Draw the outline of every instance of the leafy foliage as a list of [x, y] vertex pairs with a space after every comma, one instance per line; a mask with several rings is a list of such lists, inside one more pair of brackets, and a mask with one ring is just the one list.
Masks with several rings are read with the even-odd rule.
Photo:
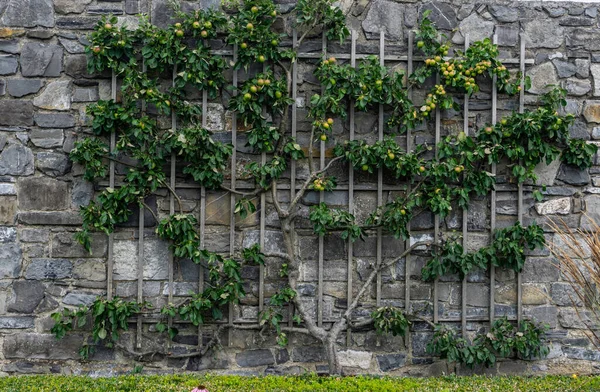
[[345, 210], [329, 208], [326, 203], [321, 203], [312, 207], [309, 216], [310, 221], [313, 223], [314, 233], [321, 235], [325, 235], [328, 231], [335, 230], [340, 230], [342, 239], [346, 240], [355, 241], [363, 236], [362, 230], [360, 226], [356, 225], [354, 216]]
[[451, 362], [461, 363], [471, 368], [477, 365], [492, 366], [498, 358], [510, 357], [515, 353], [521, 358], [525, 359], [540, 358], [547, 356], [549, 349], [543, 336], [548, 326], [538, 326], [527, 320], [522, 321], [517, 329], [505, 318], [500, 318], [495, 321], [489, 333], [485, 335], [478, 335], [472, 345], [464, 338], [458, 337], [455, 331], [443, 325], [436, 325], [433, 339], [427, 344], [427, 351]]
[[427, 281], [449, 274], [458, 274], [461, 278], [476, 268], [486, 268], [490, 265], [521, 272], [526, 259], [525, 252], [526, 248], [532, 250], [544, 247], [545, 241], [542, 228], [534, 224], [524, 228], [518, 222], [514, 225], [504, 229], [497, 230], [491, 245], [470, 253], [466, 253], [461, 244], [455, 240], [449, 240], [443, 243], [440, 249], [435, 252], [433, 259], [426, 264], [422, 271], [423, 279]]
[[374, 321], [375, 328], [378, 334], [391, 333], [395, 336], [399, 335], [403, 337], [406, 333], [410, 324], [401, 310], [393, 307], [380, 307], [371, 313], [371, 317]]

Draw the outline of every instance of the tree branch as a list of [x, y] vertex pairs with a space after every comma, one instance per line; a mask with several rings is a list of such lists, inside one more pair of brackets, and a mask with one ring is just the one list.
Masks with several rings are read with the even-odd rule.
[[178, 203], [180, 214], [183, 214], [183, 206], [181, 198], [177, 195], [176, 191], [165, 181], [163, 180], [159, 180], [159, 182], [163, 184], [171, 193], [176, 199]]
[[289, 211], [293, 210], [294, 208], [304, 195], [310, 185], [319, 175], [324, 173], [331, 168], [332, 165], [343, 158], [343, 155], [338, 157], [334, 158], [322, 169], [318, 171], [311, 174], [304, 183], [290, 204]]

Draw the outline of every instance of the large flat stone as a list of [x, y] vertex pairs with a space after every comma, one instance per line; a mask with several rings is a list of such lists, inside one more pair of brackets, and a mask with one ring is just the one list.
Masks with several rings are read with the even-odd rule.
[[536, 210], [539, 215], [566, 215], [570, 213], [571, 207], [571, 199], [568, 197], [564, 198], [555, 199], [542, 203], [537, 203], [535, 206]]
[[0, 224], [7, 225], [14, 225], [18, 207], [17, 198], [13, 196], [0, 196]]
[[0, 243], [9, 243], [16, 242], [16, 228], [12, 227], [4, 226], [0, 226]]
[[369, 352], [363, 351], [349, 350], [338, 352], [340, 365], [344, 367], [360, 368], [365, 370], [370, 368], [373, 354]]
[[[166, 242], [153, 239], [146, 239], [144, 242], [144, 249], [143, 272], [144, 279], [151, 280], [166, 280], [168, 277], [168, 257], [170, 251]], [[138, 246], [137, 241], [115, 241], [114, 246], [114, 264], [115, 262], [114, 276], [116, 280], [137, 280]]]
[[397, 27], [404, 25], [404, 5], [385, 0], [374, 0], [372, 3], [365, 19], [362, 23], [362, 27], [368, 39], [379, 39], [380, 32], [384, 32], [387, 40], [400, 41], [404, 38], [402, 29]]
[[68, 80], [59, 80], [48, 84], [41, 94], [34, 98], [33, 105], [43, 109], [52, 110], [65, 111], [71, 109], [71, 82]]
[[72, 164], [67, 155], [63, 153], [47, 152], [40, 152], [36, 154], [36, 167], [42, 172], [47, 175], [55, 177], [62, 176], [66, 174], [71, 170]]
[[34, 173], [33, 154], [31, 150], [19, 143], [14, 143], [5, 148], [0, 154], [0, 175], [26, 176]]
[[406, 354], [402, 353], [393, 354], [377, 355], [376, 357], [379, 365], [380, 371], [387, 372], [398, 369], [404, 366], [406, 362]]
[[21, 269], [22, 251], [19, 245], [15, 243], [8, 243], [6, 244], [0, 244], [0, 278], [15, 278], [19, 276]]
[[59, 76], [63, 68], [62, 56], [63, 58], [63, 48], [59, 45], [31, 42], [24, 45], [21, 55], [21, 71], [22, 75], [27, 77], [38, 76], [55, 77]]
[[12, 301], [7, 308], [8, 312], [23, 313], [32, 313], [40, 303], [44, 297], [45, 287], [41, 282], [37, 281], [26, 280], [24, 281], [15, 281], [13, 284], [13, 297]]
[[64, 134], [62, 129], [34, 129], [29, 133], [30, 140], [34, 146], [42, 148], [53, 148], [62, 147], [64, 142]]
[[64, 259], [56, 259], [40, 258], [38, 259], [32, 259], [26, 271], [25, 275], [26, 279], [42, 280], [49, 279], [63, 279], [71, 277], [73, 267], [71, 261]]
[[33, 125], [33, 112], [34, 108], [31, 101], [2, 100], [0, 103], [0, 125], [13, 126], [29, 126]]
[[74, 239], [73, 233], [68, 232], [66, 233], [58, 233], [52, 236], [52, 257], [63, 258], [99, 258], [106, 257], [107, 253], [107, 236], [102, 233], [91, 233], [91, 253], [85, 250], [85, 248]]
[[62, 14], [68, 14], [73, 13], [78, 14], [83, 12], [86, 8], [93, 0], [79, 0], [75, 1], [69, 0], [54, 0], [54, 8], [57, 13]]
[[80, 334], [67, 334], [62, 340], [57, 340], [54, 335], [50, 334], [24, 333], [14, 335], [9, 339], [4, 339], [3, 350], [5, 359], [49, 359], [58, 360], [79, 359], [78, 351], [84, 341]]
[[18, 68], [18, 62], [16, 56], [10, 55], [0, 54], [0, 75], [11, 75], [16, 73]]
[[452, 41], [457, 44], [461, 44], [465, 42], [465, 38], [468, 34], [470, 42], [479, 41], [492, 36], [494, 29], [494, 22], [483, 18], [476, 13], [474, 13], [461, 21], [457, 33], [453, 36]]
[[77, 212], [71, 211], [53, 211], [49, 212], [43, 211], [33, 211], [31, 212], [19, 212], [18, 217], [18, 221], [21, 223], [31, 225], [40, 225], [63, 226], [82, 226], [82, 218]]
[[551, 89], [547, 85], [558, 84], [558, 78], [557, 73], [555, 68], [551, 62], [547, 62], [534, 67], [527, 73], [531, 80], [531, 87], [528, 91], [534, 94], [541, 94], [545, 93]]
[[446, 2], [435, 1], [423, 4], [420, 8], [421, 19], [423, 14], [427, 10], [431, 11], [428, 18], [433, 22], [437, 29], [444, 30], [452, 30], [456, 27], [458, 22], [456, 12], [453, 6]]
[[18, 0], [8, 1], [4, 1], [5, 7], [3, 11], [2, 3], [0, 3], [0, 12], [4, 11], [0, 19], [0, 26], [21, 27], [54, 27], [55, 19], [54, 9], [52, 0]]
[[[68, 192], [68, 183], [47, 177], [30, 177], [21, 179], [18, 183], [19, 195], [19, 205], [21, 210], [36, 210], [49, 211], [64, 210], [70, 207], [70, 198]], [[45, 190], [42, 192], [38, 191], [41, 189]]]
[[43, 128], [71, 128], [75, 126], [75, 119], [72, 114], [64, 113], [36, 113], [33, 119], [35, 120], [35, 124]]
[[542, 19], [534, 19], [524, 24], [524, 36], [526, 48], [557, 48], [561, 46], [564, 35], [564, 28], [560, 26], [556, 20]]
[[7, 82], [7, 91], [11, 96], [19, 98], [30, 94], [34, 94], [38, 92], [44, 85], [44, 81], [40, 79], [9, 79]]
[[274, 357], [271, 351], [267, 349], [260, 349], [256, 350], [249, 350], [241, 352], [236, 354], [236, 361], [239, 367], [254, 367], [267, 365], [271, 365], [275, 363]]

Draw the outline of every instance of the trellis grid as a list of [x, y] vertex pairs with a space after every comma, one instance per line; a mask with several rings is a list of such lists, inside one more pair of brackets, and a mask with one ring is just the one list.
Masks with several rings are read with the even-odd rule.
[[[491, 322], [495, 321], [495, 267], [490, 266], [490, 296], [488, 317], [467, 317], [468, 283], [466, 275], [461, 283], [461, 319], [439, 317], [439, 279], [434, 280], [433, 288], [433, 322], [461, 322], [463, 335], [467, 334], [467, 321]], [[229, 255], [235, 255], [236, 218], [235, 213], [236, 191], [253, 189], [253, 184], [236, 180], [238, 127], [236, 114], [232, 113], [231, 142], [233, 149], [231, 160], [229, 231]], [[336, 189], [348, 192], [348, 209], [351, 214], [355, 212], [355, 191], [377, 191], [377, 206], [383, 206], [383, 192], [410, 190], [410, 184], [387, 185], [383, 184], [383, 170], [378, 170], [376, 187], [369, 184], [355, 184], [355, 174], [351, 164], [348, 173], [348, 185], [340, 185]], [[200, 198], [199, 221], [200, 244], [203, 248], [206, 244], [206, 206], [207, 190], [199, 185], [186, 183], [176, 183], [176, 157], [172, 154], [170, 165], [170, 186], [174, 191], [178, 189], [198, 189]], [[416, 63], [425, 59], [413, 55], [414, 32], [409, 32], [407, 39], [408, 51], [406, 56], [385, 54], [385, 34], [381, 32], [379, 42], [379, 57], [381, 66], [388, 62], [405, 63], [408, 74], [412, 72]], [[517, 219], [521, 224], [523, 220], [523, 192], [530, 189], [522, 185], [498, 184], [490, 196], [490, 229], [492, 236], [496, 226], [496, 205], [498, 192], [517, 192]], [[318, 245], [317, 325], [321, 326], [335, 321], [324, 319], [323, 305], [324, 271], [324, 240], [320, 235]], [[140, 209], [138, 227], [137, 300], [143, 303], [144, 231], [144, 210]], [[533, 60], [526, 60], [524, 38], [520, 35], [519, 59], [500, 59], [505, 64], [517, 64], [522, 75], [519, 99], [519, 113], [524, 111], [524, 78], [526, 64], [533, 64]], [[292, 74], [291, 136], [296, 137], [298, 129], [298, 61], [293, 63]], [[114, 291], [114, 233], [108, 236], [107, 277], [107, 298], [112, 299]], [[352, 67], [356, 67], [357, 60], [366, 58], [369, 54], [357, 54], [357, 31], [351, 31], [351, 53], [328, 54], [342, 60], [349, 60]], [[348, 241], [347, 254], [347, 302], [351, 303], [353, 296], [354, 246]], [[405, 299], [404, 304], [406, 312], [411, 312], [411, 256], [405, 258]], [[260, 198], [259, 244], [264, 250], [266, 226], [266, 197], [262, 192]], [[289, 190], [292, 200], [300, 187], [297, 183], [296, 162], [292, 160], [289, 184], [281, 183], [278, 189]], [[174, 262], [172, 252], [168, 259], [168, 302], [172, 304], [174, 293]], [[154, 316], [140, 315], [137, 319], [136, 347], [141, 349], [143, 324], [156, 321]], [[259, 273], [258, 306], [262, 312], [265, 302], [265, 268], [261, 264]], [[324, 33], [320, 53], [298, 53], [298, 60], [315, 60], [327, 55], [327, 41]], [[491, 124], [497, 123], [497, 81], [494, 75], [492, 81]], [[379, 266], [383, 261], [383, 231], [379, 227], [376, 232], [376, 261]], [[517, 321], [523, 319], [521, 274], [517, 273]], [[356, 140], [354, 103], [350, 101], [348, 125], [350, 140]], [[464, 94], [463, 131], [469, 135], [469, 96]], [[384, 140], [384, 106], [378, 105], [378, 140]], [[463, 245], [466, 251], [469, 235], [467, 210], [462, 211]], [[441, 112], [438, 106], [435, 111], [435, 145], [441, 140]], [[202, 126], [207, 127], [208, 102], [207, 91], [202, 92]], [[326, 142], [320, 140], [318, 160], [321, 169], [326, 166]], [[214, 54], [237, 60], [237, 46], [229, 50], [214, 50]], [[115, 164], [111, 159], [109, 166], [109, 180], [107, 186], [117, 187]], [[234, 326], [234, 307], [229, 305], [227, 320], [209, 323]], [[379, 271], [376, 282], [376, 305], [381, 305], [382, 275]], [[441, 226], [439, 216], [435, 215], [433, 234], [435, 242], [439, 240]], [[111, 82], [111, 98], [117, 101], [117, 76], [113, 71]], [[413, 134], [409, 129], [406, 133], [406, 148], [409, 152], [415, 143]], [[239, 71], [233, 70], [233, 96], [237, 94]], [[169, 214], [175, 214], [175, 197], [171, 193], [169, 201]], [[200, 265], [198, 285], [198, 290], [203, 291], [204, 275]], [[173, 111], [171, 117], [171, 129], [177, 130], [177, 117]], [[115, 150], [117, 136], [113, 133], [110, 138], [110, 150]], [[298, 36], [294, 29], [292, 37], [292, 46], [297, 49]], [[198, 347], [202, 348], [202, 327], [198, 327]], [[236, 324], [255, 323], [259, 320], [236, 320]], [[288, 321], [291, 326], [293, 309], [290, 304]], [[351, 333], [348, 329], [346, 343], [352, 345]], [[325, 201], [324, 192], [319, 192], [319, 202]], [[260, 155], [262, 164], [266, 162], [267, 157], [265, 153]], [[491, 168], [491, 174], [496, 175], [497, 169], [494, 163]], [[469, 46], [468, 34], [465, 38], [465, 51]], [[174, 68], [172, 73], [173, 83], [178, 71]], [[410, 348], [410, 333], [405, 344]], [[493, 43], [497, 45], [497, 36], [493, 35]], [[232, 328], [228, 329], [230, 343]], [[175, 322], [169, 317], [169, 326]], [[436, 83], [441, 80], [437, 74]], [[410, 246], [411, 239], [404, 246]], [[409, 99], [413, 95], [409, 89]]]

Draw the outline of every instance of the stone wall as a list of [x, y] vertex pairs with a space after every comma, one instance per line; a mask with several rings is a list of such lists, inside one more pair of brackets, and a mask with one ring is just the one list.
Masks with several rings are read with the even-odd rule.
[[[95, 234], [91, 256], [73, 241], [73, 231], [82, 223], [77, 210], [92, 198], [95, 187], [83, 180], [81, 168], [69, 161], [68, 154], [75, 140], [88, 131], [89, 120], [84, 110], [87, 103], [110, 97], [110, 75], [87, 75], [84, 37], [102, 14], [113, 13], [130, 25], [136, 22], [135, 13], [149, 11], [155, 24], [169, 23], [166, 1], [122, 0], [0, 0], [0, 348], [0, 362], [3, 373], [73, 373], [110, 374], [131, 371], [136, 361], [121, 352], [100, 348], [87, 362], [79, 362], [77, 352], [84, 336], [78, 332], [59, 342], [48, 332], [53, 323], [49, 316], [61, 306], [87, 304], [106, 292], [107, 238]], [[592, 141], [600, 138], [600, 36], [597, 5], [574, 3], [496, 1], [489, 5], [462, 1], [426, 2], [415, 0], [341, 0], [341, 6], [348, 11], [350, 27], [359, 31], [359, 52], [376, 54], [380, 30], [386, 31], [389, 53], [406, 53], [406, 36], [424, 9], [431, 9], [434, 22], [459, 46], [468, 33], [472, 42], [497, 33], [503, 58], [518, 58], [520, 32], [526, 42], [527, 58], [536, 60], [527, 70], [533, 82], [525, 102], [534, 104], [547, 83], [562, 84], [570, 93], [566, 111], [577, 116], [571, 135]], [[525, 315], [551, 325], [552, 349], [548, 359], [528, 362], [506, 361], [486, 373], [595, 372], [600, 354], [590, 348], [566, 285], [546, 250], [529, 256], [523, 275], [523, 302]], [[147, 372], [211, 370], [246, 374], [324, 371], [324, 352], [318, 342], [301, 335], [291, 335], [288, 348], [277, 347], [273, 337], [263, 337], [252, 331], [235, 331], [214, 356], [188, 359], [157, 358], [144, 366]], [[407, 340], [385, 336], [378, 339], [373, 331], [357, 332], [341, 357], [348, 372], [423, 375], [465, 371], [426, 355], [425, 346], [432, 333], [417, 322]], [[540, 181], [548, 185], [543, 203], [535, 203], [529, 192], [525, 192], [525, 223], [561, 216], [573, 229], [580, 226], [583, 211], [600, 218], [600, 173], [598, 165], [586, 172], [555, 164], [539, 169]], [[324, 321], [335, 319], [344, 308], [346, 292], [346, 243], [334, 235], [325, 240]], [[167, 244], [153, 238], [154, 221], [149, 214], [146, 219], [143, 297], [159, 307], [167, 301]], [[115, 234], [115, 291], [118, 296], [136, 298], [137, 217]], [[212, 250], [229, 252], [229, 197], [224, 193], [209, 193], [207, 201], [207, 246]], [[316, 289], [317, 239], [310, 235], [310, 226], [305, 215], [298, 225], [298, 251], [303, 261], [299, 295], [315, 304]], [[489, 313], [489, 275], [483, 271], [468, 275], [468, 316], [483, 320]], [[469, 212], [470, 247], [483, 246], [489, 237], [490, 213], [489, 198], [475, 200]], [[496, 278], [496, 315], [516, 315], [516, 280], [514, 274], [498, 271]], [[439, 283], [440, 317], [460, 321], [461, 295], [459, 279], [450, 277]], [[411, 297], [414, 309], [431, 317], [432, 285], [420, 282], [420, 269], [426, 260], [423, 254], [412, 263]], [[248, 295], [235, 311], [235, 322], [255, 320], [258, 307], [258, 267], [245, 267]], [[383, 275], [383, 303], [404, 305], [404, 264], [399, 262], [394, 271]], [[375, 261], [376, 242], [372, 236], [355, 249], [354, 282], [359, 286]], [[184, 261], [175, 263], [174, 295], [181, 298], [197, 287], [198, 267]], [[490, 121], [490, 86], [485, 86], [470, 102], [470, 126], [475, 129]], [[500, 228], [515, 223], [517, 210], [514, 192], [499, 193], [496, 214]], [[210, 104], [209, 128], [226, 138], [231, 121], [222, 99]], [[236, 240], [237, 248], [256, 242], [259, 234], [257, 213], [237, 223]], [[281, 236], [272, 206], [267, 202], [266, 247], [276, 251], [281, 245]], [[174, 354], [190, 351], [199, 343], [196, 329], [183, 327], [172, 348]], [[377, 116], [360, 113], [357, 117], [357, 134], [372, 141], [376, 136]], [[300, 102], [313, 93], [313, 64], [300, 64]], [[282, 284], [276, 259], [266, 268], [265, 295], [268, 299]], [[355, 192], [360, 220], [377, 204], [375, 191]], [[417, 237], [431, 235], [434, 219], [424, 214], [416, 218], [412, 227]], [[443, 119], [443, 134], [454, 132], [462, 126], [461, 113], [446, 113]], [[199, 214], [198, 190], [180, 190], [187, 211]], [[292, 9], [294, 0], [280, 0], [281, 30], [289, 33], [291, 24], [285, 15]], [[168, 202], [160, 192], [149, 202], [160, 216], [168, 213]], [[390, 258], [403, 248], [401, 242], [385, 237], [383, 255]], [[329, 193], [326, 200], [333, 205], [347, 205], [347, 191]], [[501, 96], [499, 103], [500, 116], [517, 108], [516, 100]], [[144, 348], [165, 344], [145, 326]], [[415, 143], [432, 142], [431, 126], [415, 132]], [[460, 213], [446, 218], [444, 230], [462, 228]], [[299, 107], [299, 135], [306, 135], [309, 126], [304, 108]], [[486, 321], [469, 321], [468, 330], [472, 334], [485, 330]], [[217, 0], [183, 3], [188, 8], [219, 4]], [[319, 199], [312, 193], [304, 197], [304, 212]], [[241, 140], [240, 161], [253, 159]], [[123, 335], [124, 344], [134, 345], [134, 330]], [[347, 183], [345, 167], [335, 172], [341, 184]], [[364, 176], [357, 181], [376, 184], [376, 178]], [[212, 328], [207, 325], [202, 336], [208, 340]], [[340, 135], [348, 130], [341, 127], [334, 132]], [[375, 301], [374, 291], [366, 304]], [[347, 52], [347, 46], [333, 48]], [[547, 240], [555, 238], [548, 230]]]

